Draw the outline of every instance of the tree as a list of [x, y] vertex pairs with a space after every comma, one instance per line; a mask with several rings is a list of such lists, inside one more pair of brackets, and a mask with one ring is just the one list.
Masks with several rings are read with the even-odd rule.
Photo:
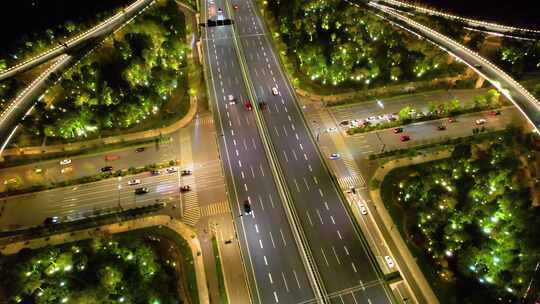
[[409, 120], [411, 117], [412, 112], [413, 114], [413, 109], [411, 106], [407, 106], [403, 108], [398, 112], [399, 119], [403, 121]]
[[110, 292], [114, 292], [119, 284], [122, 282], [123, 275], [122, 274], [115, 266], [108, 265], [98, 271], [98, 276], [101, 284], [104, 288]]
[[494, 89], [490, 89], [487, 93], [486, 95], [486, 99], [489, 105], [493, 107], [498, 107], [501, 105], [500, 100], [500, 95], [501, 95], [498, 91]]

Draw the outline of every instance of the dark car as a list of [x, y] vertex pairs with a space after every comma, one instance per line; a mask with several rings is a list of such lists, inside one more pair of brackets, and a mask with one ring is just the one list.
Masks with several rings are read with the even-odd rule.
[[51, 217], [47, 217], [44, 221], [44, 225], [48, 226], [60, 223], [60, 218], [58, 216], [55, 216]]
[[180, 187], [180, 192], [187, 192], [191, 190], [191, 187], [189, 185], [185, 185]]
[[437, 128], [437, 130], [442, 131], [446, 130], [446, 126], [442, 125], [438, 125]]
[[192, 174], [192, 171], [190, 170], [182, 170], [181, 172], [181, 176], [188, 176]]
[[140, 147], [136, 149], [135, 152], [141, 152], [145, 151], [145, 148], [144, 147]]
[[145, 194], [149, 192], [149, 189], [145, 187], [143, 187], [135, 189], [135, 194], [140, 195]]
[[397, 134], [397, 133], [401, 133], [403, 132], [403, 128], [401, 127], [396, 127], [398, 128], [394, 128], [393, 132]]
[[250, 111], [252, 110], [252, 105], [250, 101], [246, 101], [248, 102], [244, 102], [246, 103], [244, 104], [246, 109]]
[[245, 200], [243, 204], [244, 211], [246, 214], [250, 214], [252, 213], [252, 209], [250, 204], [248, 200]]
[[450, 117], [449, 119], [448, 117], [448, 122], [451, 123], [457, 122], [456, 121], [456, 119], [452, 117]]
[[410, 136], [406, 135], [402, 135], [400, 138], [400, 141], [405, 142], [405, 141], [409, 141], [410, 140]]
[[152, 170], [150, 171], [151, 175], [156, 176], [160, 175], [160, 171], [158, 170]]
[[114, 169], [113, 168], [112, 166], [106, 166], [101, 168], [101, 172], [110, 172]]
[[259, 107], [261, 110], [265, 110], [267, 108], [267, 104], [264, 102], [259, 102]]

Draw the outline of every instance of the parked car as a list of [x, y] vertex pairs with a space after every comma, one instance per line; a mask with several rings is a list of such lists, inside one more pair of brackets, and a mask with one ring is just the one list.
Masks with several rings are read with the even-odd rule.
[[438, 125], [437, 128], [437, 130], [442, 131], [446, 130], [446, 126], [442, 125]]
[[105, 173], [106, 172], [110, 172], [114, 169], [113, 168], [112, 166], [104, 166], [106, 167], [102, 167], [101, 170], [100, 168], [101, 172]]
[[330, 154], [329, 158], [332, 160], [336, 160], [340, 158], [340, 154], [336, 153], [331, 153], [333, 154]]
[[44, 221], [44, 225], [48, 226], [60, 223], [61, 222], [60, 217], [56, 216], [51, 216], [53, 217], [47, 217]]
[[144, 147], [140, 147], [136, 149], [135, 152], [139, 153], [145, 151], [145, 148]]
[[150, 171], [151, 175], [156, 176], [160, 175], [160, 171], [158, 170], [152, 170]]
[[192, 174], [192, 171], [190, 170], [182, 170], [181, 172], [181, 176], [187, 176]]
[[266, 102], [259, 102], [259, 108], [264, 111], [265, 109], [266, 111], [267, 106]]
[[134, 179], [129, 181], [128, 180], [128, 185], [132, 186], [133, 185], [137, 185], [141, 183], [141, 180], [139, 179]]
[[401, 127], [396, 127], [398, 128], [394, 128], [393, 132], [397, 134], [397, 133], [401, 133], [403, 132], [403, 128]]
[[135, 189], [135, 193], [136, 195], [140, 195], [144, 194], [149, 193], [149, 189], [146, 187], [143, 187]]
[[405, 142], [405, 141], [409, 141], [410, 140], [410, 136], [406, 135], [402, 135], [400, 138], [400, 141]]
[[272, 94], [274, 95], [278, 95], [279, 93], [277, 87], [272, 87]]
[[476, 125], [484, 125], [482, 124], [486, 123], [486, 119], [477, 119], [475, 122]]
[[170, 174], [173, 173], [175, 173], [179, 170], [175, 167], [169, 167], [171, 168], [167, 168], [166, 171], [166, 172]]
[[188, 185], [184, 185], [180, 187], [180, 192], [187, 192], [191, 190], [191, 187]]
[[65, 159], [60, 161], [60, 165], [66, 165], [71, 164], [72, 160], [70, 159]]

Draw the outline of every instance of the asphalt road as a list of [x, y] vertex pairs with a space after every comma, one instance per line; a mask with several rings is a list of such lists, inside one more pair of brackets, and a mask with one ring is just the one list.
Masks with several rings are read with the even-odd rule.
[[[235, 19], [241, 42], [246, 58], [249, 74], [256, 92], [257, 102], [265, 102], [267, 106], [263, 113], [275, 149], [288, 186], [293, 197], [296, 210], [327, 292], [333, 303], [390, 303], [390, 296], [387, 292], [372, 260], [368, 257], [368, 249], [364, 247], [348, 215], [327, 171], [317, 153], [316, 148], [301, 117], [302, 114], [295, 103], [293, 92], [274, 53], [268, 33], [264, 29], [251, 1], [238, 1], [239, 9], [235, 11]], [[272, 93], [272, 87], [277, 87], [278, 95]]]
[[[219, 147], [227, 181], [233, 214], [248, 276], [253, 299], [255, 303], [306, 303], [312, 301], [314, 296], [297, 248], [271, 173], [252, 112], [246, 109], [244, 104], [247, 100], [245, 86], [232, 37], [232, 29], [229, 25], [203, 29], [202, 41], [207, 72], [208, 88], [217, 126]], [[218, 1], [214, 4], [204, 1], [203, 10], [203, 21], [210, 16], [215, 20], [217, 8], [222, 8], [227, 19], [224, 1]], [[244, 212], [243, 203], [249, 199], [253, 211], [250, 215]], [[230, 93], [236, 98], [238, 104], [230, 105], [226, 99]]]

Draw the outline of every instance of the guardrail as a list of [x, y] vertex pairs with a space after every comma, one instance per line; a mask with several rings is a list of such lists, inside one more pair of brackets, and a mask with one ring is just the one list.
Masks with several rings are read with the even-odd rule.
[[[263, 146], [266, 152], [265, 154], [270, 166], [280, 196], [284, 205], [285, 212], [292, 229], [293, 235], [298, 246], [302, 260], [307, 271], [309, 280], [318, 303], [327, 303], [328, 299], [322, 278], [321, 278], [312, 254], [304, 232], [302, 228], [295, 210], [292, 197], [289, 191], [282, 171], [277, 161], [277, 154], [271, 141], [269, 133], [265, 123], [264, 124], [262, 114], [257, 102], [254, 86], [247, 71], [247, 64], [243, 49], [238, 41], [239, 37], [234, 24], [232, 29], [233, 35], [233, 39], [236, 49], [248, 95], [253, 105], [253, 111]], [[225, 0], [226, 6], [229, 16], [232, 16], [229, 1]]]

